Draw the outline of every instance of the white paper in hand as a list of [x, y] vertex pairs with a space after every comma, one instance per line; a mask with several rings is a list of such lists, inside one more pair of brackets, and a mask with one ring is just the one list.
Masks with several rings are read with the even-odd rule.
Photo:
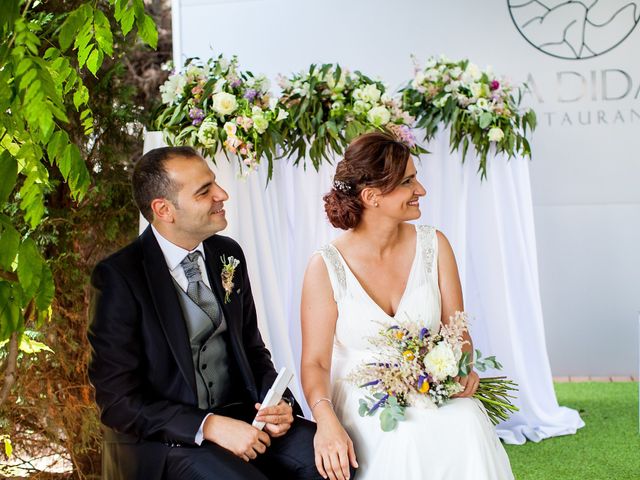
[[[285, 390], [293, 377], [293, 372], [288, 371], [286, 367], [282, 367], [280, 370], [278, 375], [272, 386], [267, 393], [261, 405], [261, 409], [268, 407], [277, 405], [280, 401]], [[252, 426], [260, 430], [264, 429], [265, 422], [260, 422], [254, 419]]]

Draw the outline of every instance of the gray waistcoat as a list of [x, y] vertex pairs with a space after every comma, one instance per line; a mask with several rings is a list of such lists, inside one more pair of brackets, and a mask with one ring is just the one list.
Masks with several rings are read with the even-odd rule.
[[221, 320], [220, 326], [214, 331], [213, 323], [206, 313], [174, 281], [185, 320], [189, 336], [193, 362], [196, 374], [196, 381], [198, 401], [198, 408], [209, 409], [227, 404], [230, 398], [231, 384], [229, 374], [229, 362], [226, 342], [223, 334], [228, 328], [221, 308], [218, 309]]

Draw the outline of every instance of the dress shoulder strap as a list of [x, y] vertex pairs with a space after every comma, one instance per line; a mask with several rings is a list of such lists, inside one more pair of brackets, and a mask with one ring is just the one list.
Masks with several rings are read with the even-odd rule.
[[334, 294], [334, 300], [338, 303], [342, 298], [346, 290], [346, 278], [344, 266], [340, 257], [338, 250], [332, 244], [327, 244], [319, 249], [318, 251], [321, 255], [326, 265], [329, 274], [330, 280]]
[[431, 274], [435, 271], [437, 273], [436, 263], [437, 259], [437, 241], [436, 230], [434, 227], [426, 225], [417, 225], [416, 227], [418, 247], [419, 247], [422, 257], [423, 267], [427, 273]]

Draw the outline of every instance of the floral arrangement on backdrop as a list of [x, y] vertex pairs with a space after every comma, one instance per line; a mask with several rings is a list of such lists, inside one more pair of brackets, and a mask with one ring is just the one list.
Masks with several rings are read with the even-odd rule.
[[453, 61], [443, 56], [429, 58], [423, 69], [417, 66], [413, 80], [395, 96], [390, 93], [383, 82], [374, 80], [358, 71], [352, 72], [335, 64], [311, 65], [307, 71], [278, 79], [283, 92], [277, 99], [271, 92], [268, 78], [239, 70], [236, 56], [228, 60], [221, 55], [204, 63], [191, 58], [180, 71], [175, 73], [161, 86], [162, 106], [156, 118], [156, 127], [164, 132], [165, 139], [169, 145], [191, 145], [213, 160], [219, 150], [238, 158], [244, 176], [255, 169], [264, 156], [268, 161], [268, 179], [272, 177], [274, 159], [287, 156], [297, 165], [308, 156], [316, 170], [324, 160], [331, 162], [334, 155], [341, 155], [349, 142], [360, 134], [377, 129], [386, 129], [406, 143], [416, 155], [427, 152], [416, 141], [412, 128], [424, 128], [426, 141], [431, 140], [442, 126], [450, 128], [450, 146], [452, 151], [461, 147], [463, 162], [471, 144], [480, 158], [479, 169], [482, 179], [487, 177], [487, 158], [490, 151], [506, 153], [509, 157], [519, 154], [530, 157], [532, 151], [525, 135], [536, 127], [536, 116], [532, 109], [519, 109], [523, 87], [514, 86], [488, 69], [483, 71], [467, 60]]
[[425, 140], [432, 139], [440, 126], [450, 127], [450, 143], [451, 151], [458, 149], [462, 143], [462, 158], [464, 162], [469, 145], [473, 145], [480, 158], [479, 172], [484, 179], [487, 175], [487, 157], [492, 146], [498, 152], [505, 152], [509, 157], [519, 154], [531, 157], [531, 150], [526, 136], [528, 128], [531, 132], [536, 127], [536, 115], [532, 109], [520, 110], [520, 100], [524, 87], [514, 87], [506, 79], [497, 77], [490, 69], [482, 70], [468, 60], [454, 61], [442, 56], [429, 58], [422, 69], [416, 62], [415, 76], [408, 86], [402, 89], [403, 108], [417, 118], [416, 128], [425, 128]]
[[269, 92], [270, 82], [266, 77], [239, 70], [237, 58], [233, 57], [229, 60], [221, 55], [204, 63], [196, 59], [189, 59], [181, 71], [172, 74], [160, 88], [163, 105], [156, 120], [156, 127], [164, 132], [165, 140], [170, 145], [189, 145], [201, 151], [204, 155], [214, 159], [217, 152], [221, 151], [235, 155], [239, 161], [244, 176], [254, 170], [262, 158], [266, 157], [269, 163], [269, 179], [273, 169], [273, 161], [276, 157], [278, 147], [284, 145], [282, 124], [288, 117], [287, 110], [278, 105], [277, 99]]
[[289, 111], [290, 118], [285, 136], [288, 144], [288, 157], [294, 156], [294, 164], [306, 158], [308, 146], [308, 156], [317, 170], [323, 159], [331, 162], [331, 152], [340, 155], [348, 143], [360, 134], [377, 129], [388, 129], [411, 147], [415, 154], [427, 152], [417, 145], [411, 129], [415, 119], [401, 107], [401, 98], [391, 96], [382, 82], [374, 80], [359, 72], [351, 72], [335, 64], [311, 65], [308, 71], [295, 74], [287, 78], [282, 76], [278, 80], [282, 90], [278, 105]]
[[[383, 327], [377, 336], [368, 338], [374, 352], [374, 361], [361, 364], [349, 375], [348, 380], [369, 393], [360, 401], [359, 410], [360, 416], [371, 416], [379, 412], [382, 431], [391, 431], [404, 419], [406, 407], [437, 408], [463, 389], [454, 377], [468, 375], [472, 366], [483, 373], [488, 367], [501, 370], [502, 366], [493, 356], [483, 358], [477, 349], [475, 361], [470, 352], [463, 352], [463, 347], [467, 342], [463, 337], [467, 329], [467, 315], [463, 312], [455, 312], [447, 325], [442, 325], [439, 331], [431, 332], [422, 325], [409, 319], [405, 322]], [[474, 397], [481, 401], [490, 420], [495, 424], [508, 418], [511, 413], [518, 410], [510, 401], [515, 397], [510, 394], [517, 390], [517, 385], [505, 377], [489, 377], [481, 379]]]

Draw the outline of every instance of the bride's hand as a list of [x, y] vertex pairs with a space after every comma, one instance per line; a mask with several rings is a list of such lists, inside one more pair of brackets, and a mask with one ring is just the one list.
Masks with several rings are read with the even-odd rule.
[[326, 479], [337, 480], [348, 480], [350, 477], [350, 465], [357, 469], [358, 466], [354, 449], [353, 443], [345, 430], [335, 416], [328, 418], [323, 422], [318, 422], [317, 431], [314, 438], [315, 461], [316, 466], [321, 476]]
[[480, 378], [476, 372], [472, 370], [469, 375], [461, 377], [457, 377], [458, 383], [464, 387], [464, 391], [454, 395], [450, 398], [472, 397], [476, 392], [478, 388]]

